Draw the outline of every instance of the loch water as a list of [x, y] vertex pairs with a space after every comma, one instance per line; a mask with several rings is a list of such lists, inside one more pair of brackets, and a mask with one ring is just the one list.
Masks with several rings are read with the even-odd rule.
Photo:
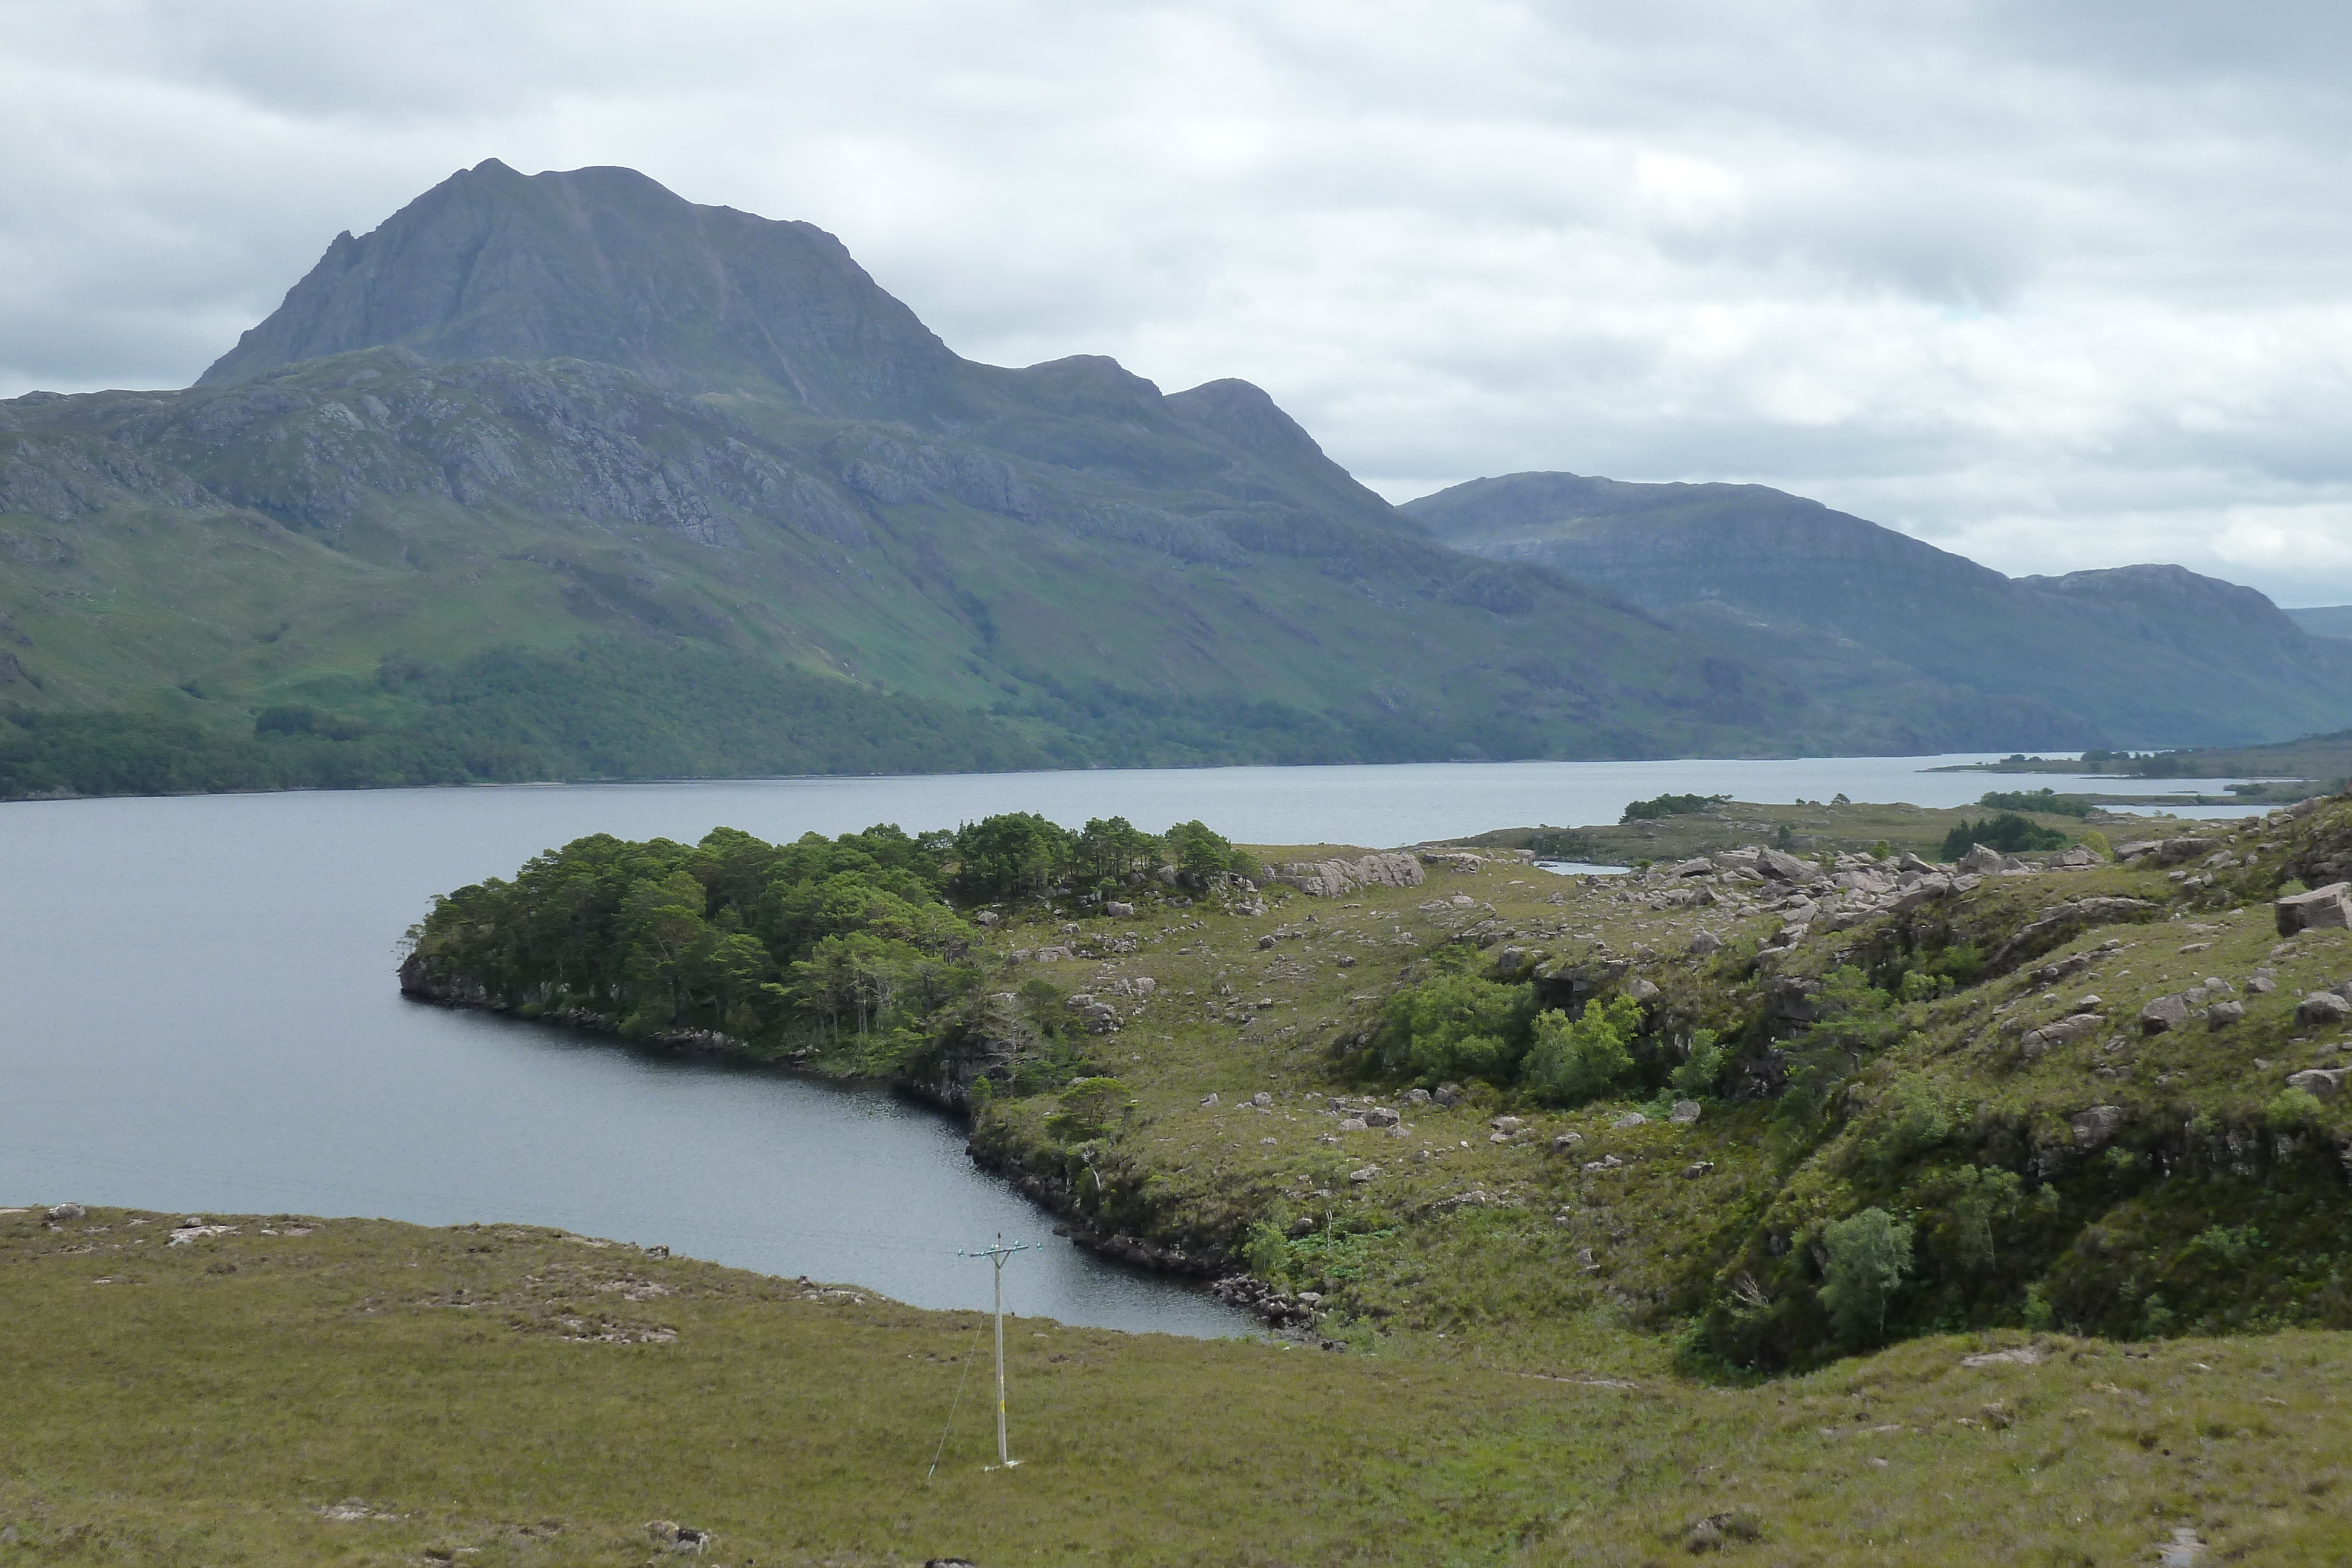
[[591, 832], [690, 841], [721, 824], [775, 840], [898, 822], [911, 831], [1025, 809], [1072, 825], [1116, 813], [1153, 830], [1196, 817], [1240, 841], [1387, 846], [1506, 826], [1613, 821], [1625, 801], [1672, 790], [1771, 800], [1832, 797], [1956, 806], [1990, 789], [2070, 783], [1922, 771], [1958, 758], [1152, 770], [291, 793], [0, 804], [0, 1204], [110, 1203], [174, 1211], [376, 1215], [431, 1224], [507, 1219], [650, 1245], [763, 1271], [855, 1282], [922, 1307], [984, 1305], [989, 1266], [956, 1255], [998, 1237], [1045, 1243], [1006, 1270], [1007, 1308], [1080, 1324], [1194, 1334], [1244, 1333], [1249, 1322], [1192, 1286], [1137, 1273], [1052, 1238], [1050, 1218], [970, 1163], [952, 1121], [878, 1088], [831, 1085], [779, 1071], [648, 1051], [538, 1024], [405, 1003], [394, 983], [398, 939], [436, 893], [514, 870], [528, 856]]

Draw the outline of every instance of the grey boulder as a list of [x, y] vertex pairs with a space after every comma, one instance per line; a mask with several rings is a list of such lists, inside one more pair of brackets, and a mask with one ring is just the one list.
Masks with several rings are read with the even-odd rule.
[[2297, 1026], [2323, 1027], [2344, 1023], [2352, 1018], [2352, 1002], [2334, 991], [2315, 991], [2304, 998], [2297, 1007], [2294, 1017]]
[[2291, 936], [2306, 928], [2352, 928], [2352, 883], [2339, 882], [2274, 901], [2275, 927], [2281, 936]]

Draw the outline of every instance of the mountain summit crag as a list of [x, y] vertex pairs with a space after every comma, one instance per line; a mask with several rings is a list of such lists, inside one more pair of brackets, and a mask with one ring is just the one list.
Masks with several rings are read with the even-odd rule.
[[199, 385], [241, 382], [299, 362], [373, 347], [405, 347], [429, 361], [586, 360], [625, 368], [670, 390], [782, 392], [818, 413], [901, 418], [935, 403], [961, 362], [904, 305], [877, 286], [835, 237], [814, 225], [688, 203], [638, 172], [609, 166], [525, 176], [493, 159], [447, 178], [362, 239], [341, 233], [278, 308], [200, 377]]

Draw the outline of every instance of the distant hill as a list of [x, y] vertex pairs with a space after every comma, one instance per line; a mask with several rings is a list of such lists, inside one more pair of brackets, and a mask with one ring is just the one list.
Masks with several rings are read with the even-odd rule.
[[1855, 706], [2001, 701], [2125, 745], [2244, 745], [2341, 727], [2352, 718], [2352, 649], [2314, 636], [2257, 592], [2168, 566], [2140, 566], [2015, 580], [1884, 527], [1762, 486], [1636, 484], [1564, 474], [1521, 474], [1460, 485], [1402, 507], [1435, 538], [1492, 559], [1552, 566], [1820, 693], [1845, 675]]
[[2287, 608], [2283, 612], [2309, 635], [2352, 640], [2352, 606]]

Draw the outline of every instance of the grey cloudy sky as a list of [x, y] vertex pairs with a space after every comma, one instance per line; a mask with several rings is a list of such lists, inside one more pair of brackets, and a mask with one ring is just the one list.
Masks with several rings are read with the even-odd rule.
[[856, 0], [856, 4], [347, 1], [0, 0], [0, 391], [183, 385], [272, 307], [340, 228], [363, 232], [450, 171], [494, 155], [526, 171], [611, 162], [638, 167], [692, 199], [823, 225], [964, 355], [1004, 364], [1103, 351], [1171, 389], [1231, 374], [1263, 384], [1356, 474], [1398, 500], [1478, 475], [1556, 468], [1637, 479], [1754, 479], [1816, 497], [2016, 573], [2172, 559], [2301, 604], [2352, 602], [2351, 7], [2337, 5], [1823, 0], [1525, 4], [1349, 0], [1156, 5], [1104, 0]]

